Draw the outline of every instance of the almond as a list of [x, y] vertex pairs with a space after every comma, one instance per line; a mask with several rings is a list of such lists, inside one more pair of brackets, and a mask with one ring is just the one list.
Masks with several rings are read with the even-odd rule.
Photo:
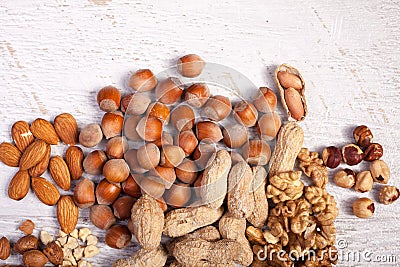
[[72, 146], [67, 149], [65, 156], [65, 160], [69, 169], [69, 170], [72, 180], [76, 180], [80, 178], [82, 176], [83, 172], [83, 164], [84, 154], [81, 148], [76, 146]]
[[11, 133], [14, 141], [19, 150], [23, 152], [30, 144], [34, 142], [34, 137], [30, 130], [30, 127], [28, 123], [24, 121], [17, 121], [12, 127]]
[[38, 178], [33, 177], [31, 182], [33, 190], [40, 201], [47, 205], [52, 206], [56, 204], [60, 197], [60, 194], [58, 190], [55, 185], [45, 179], [41, 177], [36, 177]]
[[11, 167], [18, 167], [22, 154], [18, 148], [10, 143], [6, 142], [3, 142], [0, 146], [0, 161], [1, 161], [6, 165], [10, 166]]
[[19, 201], [25, 197], [29, 191], [30, 185], [30, 177], [27, 170], [24, 171], [20, 170], [15, 175], [10, 182], [8, 189], [8, 195], [11, 199]]
[[58, 202], [57, 209], [57, 218], [63, 232], [64, 232], [68, 234], [72, 232], [75, 228], [77, 224], [79, 211], [73, 200], [72, 196], [62, 196]]
[[43, 159], [46, 154], [48, 148], [47, 147], [48, 145], [42, 140], [37, 140], [27, 147], [22, 156], [19, 163], [19, 166], [21, 170], [27, 170], [36, 165]]
[[46, 171], [48, 167], [51, 154], [51, 149], [50, 145], [46, 145], [46, 151], [44, 156], [40, 161], [40, 162], [28, 170], [31, 177], [40, 177]]
[[2, 260], [6, 260], [10, 255], [11, 250], [10, 248], [10, 244], [9, 240], [6, 237], [2, 237], [0, 240], [0, 259]]
[[55, 156], [50, 159], [49, 166], [49, 170], [52, 177], [55, 183], [62, 189], [66, 191], [68, 191], [70, 187], [71, 179], [70, 173], [67, 165], [63, 158], [59, 156]]
[[43, 250], [43, 252], [47, 258], [48, 258], [51, 263], [57, 266], [62, 264], [64, 256], [63, 250], [61, 248], [55, 241], [48, 243], [47, 245]]
[[24, 266], [29, 267], [43, 267], [48, 261], [47, 257], [41, 252], [38, 250], [32, 250], [25, 252], [23, 255], [23, 260]]
[[30, 128], [31, 131], [33, 135], [37, 138], [42, 140], [51, 145], [56, 145], [60, 141], [59, 137], [56, 132], [53, 125], [48, 121], [44, 119], [40, 118], [37, 118], [32, 124]]
[[60, 138], [65, 144], [70, 145], [74, 145], [79, 142], [78, 141], [78, 127], [77, 123], [75, 119], [71, 114], [67, 113], [65, 113], [58, 115], [54, 120], [54, 127], [56, 132]]

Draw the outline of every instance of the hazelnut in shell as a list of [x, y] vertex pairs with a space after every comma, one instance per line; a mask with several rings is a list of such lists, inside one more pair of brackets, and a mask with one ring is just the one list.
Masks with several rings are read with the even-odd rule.
[[140, 92], [144, 92], [151, 91], [156, 86], [157, 82], [157, 80], [152, 71], [148, 69], [140, 69], [131, 75], [131, 76], [129, 80], [129, 86], [134, 90]]
[[274, 112], [272, 113], [267, 113], [261, 116], [258, 122], [257, 127], [258, 134], [261, 139], [268, 141], [273, 140], [276, 136], [281, 126], [281, 120], [278, 114]]
[[104, 165], [107, 160], [107, 157], [104, 151], [100, 150], [94, 150], [87, 155], [83, 161], [83, 167], [85, 172], [92, 175], [98, 175], [102, 173], [102, 170]]
[[195, 121], [195, 114], [193, 110], [190, 106], [186, 105], [180, 105], [174, 109], [171, 113], [171, 124], [179, 131], [191, 130], [193, 128]]
[[185, 153], [181, 147], [173, 145], [165, 145], [167, 146], [163, 146], [160, 159], [160, 166], [172, 168], [177, 166], [182, 163], [182, 162], [185, 157]]
[[137, 155], [137, 150], [135, 149], [130, 149], [125, 153], [124, 158], [128, 165], [131, 171], [135, 173], [142, 174], [148, 171], [148, 169], [144, 169], [138, 162]]
[[125, 121], [123, 128], [123, 135], [129, 140], [134, 141], [138, 141], [142, 140], [138, 133], [137, 134], [136, 128], [141, 118], [140, 116], [129, 116]]
[[184, 99], [186, 103], [193, 107], [198, 108], [202, 107], [208, 100], [210, 96], [210, 91], [208, 87], [205, 83], [195, 83], [190, 86], [185, 90], [184, 95]]
[[192, 78], [199, 76], [204, 68], [206, 63], [204, 61], [201, 57], [195, 54], [189, 54], [182, 57], [178, 59], [177, 67], [178, 71], [182, 76]]
[[118, 110], [120, 106], [121, 96], [121, 95], [118, 89], [112, 86], [106, 86], [99, 91], [97, 95], [97, 101], [100, 108], [102, 110], [106, 112], [112, 112]]
[[91, 148], [97, 145], [101, 142], [103, 138], [103, 134], [101, 129], [99, 125], [94, 123], [85, 126], [81, 131], [79, 135], [79, 143], [85, 147]]
[[121, 110], [127, 115], [140, 115], [146, 112], [146, 111], [148, 107], [151, 102], [150, 98], [145, 94], [143, 93], [134, 93], [136, 94], [131, 94], [124, 97], [121, 102]]
[[124, 181], [128, 178], [130, 170], [129, 166], [128, 165], [125, 161], [124, 159], [111, 159], [104, 164], [103, 170], [103, 174], [106, 179], [111, 182], [115, 183], [119, 183]]
[[109, 205], [113, 203], [118, 197], [121, 191], [121, 187], [119, 183], [111, 183], [105, 179], [102, 179], [98, 185], [97, 184], [95, 195], [96, 193], [96, 197], [98, 204], [102, 204]]
[[161, 138], [162, 134], [163, 128], [162, 122], [158, 119], [154, 117], [144, 117], [139, 120], [139, 121], [137, 125], [136, 130], [139, 136], [144, 140], [150, 142], [155, 141]]
[[160, 161], [160, 151], [158, 147], [155, 144], [151, 143], [146, 143], [146, 144], [140, 147], [137, 151], [137, 160], [139, 164], [143, 169], [147, 169], [148, 170], [152, 169], [158, 165]]
[[164, 80], [160, 81], [157, 85], [155, 90], [156, 100], [160, 102], [168, 105], [176, 103], [180, 99], [184, 89], [179, 79], [175, 77], [171, 77]]
[[255, 125], [257, 121], [258, 117], [258, 114], [257, 110], [252, 103], [248, 102], [249, 101], [242, 100], [236, 104], [233, 110], [233, 113], [236, 120], [240, 123], [247, 127], [251, 127]]
[[223, 128], [223, 140], [226, 145], [230, 148], [239, 148], [248, 141], [248, 129], [244, 125], [238, 124], [232, 124], [234, 125], [229, 125]]
[[147, 116], [151, 116], [156, 118], [160, 120], [164, 125], [168, 124], [170, 117], [170, 111], [169, 107], [165, 104], [160, 102], [154, 102], [148, 106], [147, 112]]
[[101, 128], [104, 135], [106, 139], [109, 139], [116, 136], [120, 135], [122, 131], [124, 121], [124, 117], [121, 111], [115, 111], [111, 112], [105, 113], [102, 119], [101, 124]]
[[201, 121], [203, 122], [198, 122], [196, 125], [196, 135], [198, 140], [207, 143], [216, 143], [223, 139], [222, 131], [221, 130], [218, 124], [215, 123], [211, 121]]
[[161, 197], [164, 194], [165, 190], [165, 186], [161, 181], [160, 182], [158, 177], [150, 176], [144, 176], [140, 181], [140, 186], [143, 194], [145, 193], [157, 199]]
[[258, 94], [255, 98], [253, 102], [254, 106], [256, 107], [258, 111], [265, 113], [269, 113], [274, 112], [275, 109], [277, 104], [277, 98], [275, 93], [270, 89], [266, 87], [260, 87], [259, 90]]
[[177, 140], [176, 145], [180, 146], [183, 150], [184, 151], [186, 156], [187, 156], [191, 155], [197, 146], [198, 145], [198, 141], [196, 136], [193, 132], [192, 130], [187, 130], [179, 133], [178, 137], [177, 135]]
[[121, 220], [124, 220], [130, 218], [131, 214], [131, 210], [133, 205], [135, 201], [135, 199], [130, 196], [122, 196], [115, 200], [114, 202], [112, 206], [113, 206], [114, 213], [115, 217]]
[[108, 246], [115, 249], [121, 249], [127, 246], [131, 241], [132, 235], [130, 231], [127, 226], [121, 225], [115, 225], [113, 226], [107, 230], [105, 237], [105, 241]]
[[186, 159], [178, 166], [177, 166], [175, 171], [176, 175], [179, 179], [181, 181], [187, 184], [191, 184], [197, 179], [198, 173], [198, 168], [195, 162], [191, 160], [187, 159]]
[[128, 178], [122, 184], [122, 191], [126, 194], [135, 198], [137, 198], [141, 196], [141, 191], [140, 187], [133, 176], [135, 176], [138, 174], [130, 174]]
[[98, 227], [97, 228], [105, 230], [110, 228], [116, 221], [116, 219], [110, 207], [106, 205], [94, 205], [90, 207], [89, 217], [94, 226]]
[[203, 108], [203, 111], [206, 117], [213, 121], [220, 121], [228, 117], [232, 110], [232, 105], [228, 97], [223, 96], [219, 95], [215, 95], [215, 96], [210, 97], [208, 101], [206, 103]]
[[87, 178], [82, 178], [76, 185], [74, 189], [74, 191], [73, 198], [75, 203], [79, 208], [84, 209], [88, 208], [94, 204], [96, 200], [95, 195], [95, 186], [93, 182]]
[[243, 147], [242, 151], [243, 157], [249, 164], [254, 165], [266, 165], [269, 161], [271, 157], [271, 151], [269, 146], [265, 141], [261, 140], [249, 140]]
[[124, 153], [128, 150], [128, 144], [126, 138], [122, 136], [117, 136], [108, 140], [107, 144], [106, 145], [106, 152], [108, 156], [108, 158], [113, 159], [121, 159], [124, 157]]
[[183, 207], [190, 200], [191, 196], [191, 188], [186, 184], [181, 183], [179, 184], [174, 184], [170, 189], [165, 192], [164, 197], [167, 204], [176, 208]]

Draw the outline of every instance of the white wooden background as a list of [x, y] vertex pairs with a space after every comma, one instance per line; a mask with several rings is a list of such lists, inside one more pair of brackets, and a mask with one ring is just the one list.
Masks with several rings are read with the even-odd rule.
[[[173, 65], [178, 57], [187, 53], [199, 53], [205, 60], [227, 65], [243, 73], [259, 86], [267, 85], [273, 87], [272, 74], [276, 65], [285, 62], [297, 67], [306, 79], [310, 116], [301, 124], [305, 131], [305, 146], [319, 150], [328, 145], [341, 145], [352, 141], [351, 132], [357, 124], [366, 124], [370, 126], [378, 142], [385, 148], [384, 158], [392, 169], [391, 184], [399, 187], [400, 107], [400, 2], [396, 0], [343, 1], [311, 0], [297, 1], [257, 0], [226, 1], [204, 0], [200, 1], [56, 0], [50, 1], [2, 0], [0, 6], [0, 141], [10, 141], [10, 127], [17, 119], [31, 121], [38, 117], [51, 119], [60, 112], [69, 112], [75, 115], [80, 126], [90, 122], [99, 122], [101, 118], [95, 100], [96, 92], [103, 86], [111, 84], [126, 90], [125, 84], [129, 71], [147, 67], [157, 72]], [[336, 198], [340, 208], [340, 215], [337, 220], [338, 239], [346, 240], [348, 252], [361, 251], [372, 252], [376, 255], [397, 255], [397, 263], [388, 264], [365, 262], [340, 262], [339, 266], [400, 266], [399, 202], [388, 207], [377, 203], [375, 216], [367, 220], [358, 219], [351, 214], [351, 202], [362, 195], [353, 191], [339, 188], [331, 183], [328, 188]], [[56, 224], [54, 207], [47, 207], [39, 203], [32, 192], [20, 203], [7, 199], [7, 184], [16, 170], [0, 165], [0, 233], [15, 241], [22, 235], [16, 229], [22, 220], [30, 218], [41, 228], [54, 232]], [[120, 256], [132, 254], [133, 245], [123, 250], [117, 251], [101, 246], [101, 254], [95, 260], [95, 266], [110, 266], [111, 262]], [[377, 201], [379, 186], [375, 186], [371, 193], [363, 194]], [[87, 213], [82, 213], [80, 225], [87, 225]], [[7, 262], [15, 263], [21, 260], [14, 254]], [[366, 164], [356, 168], [366, 168]]]

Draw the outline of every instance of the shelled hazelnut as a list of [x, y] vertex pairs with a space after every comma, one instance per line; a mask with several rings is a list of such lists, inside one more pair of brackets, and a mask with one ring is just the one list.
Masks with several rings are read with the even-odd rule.
[[269, 145], [265, 141], [261, 140], [249, 140], [243, 147], [242, 151], [243, 157], [249, 164], [254, 165], [265, 165], [269, 162], [271, 155], [271, 151]]
[[358, 173], [356, 177], [355, 190], [358, 192], [364, 193], [369, 191], [372, 189], [373, 185], [373, 179], [370, 171], [363, 171], [359, 173]]
[[182, 76], [192, 78], [196, 77], [200, 75], [204, 68], [206, 63], [204, 61], [201, 57], [195, 54], [189, 54], [182, 57], [178, 60], [177, 67], [178, 71]]
[[257, 129], [259, 137], [264, 140], [268, 141], [273, 140], [276, 136], [281, 126], [281, 122], [280, 118], [277, 113], [273, 112], [274, 113], [267, 113], [261, 116], [259, 120], [258, 119]]
[[251, 127], [255, 125], [257, 121], [258, 117], [258, 113], [256, 107], [255, 109], [254, 105], [247, 101], [243, 100], [236, 104], [233, 110], [235, 119], [240, 123], [247, 127]]
[[322, 157], [324, 164], [329, 168], [333, 169], [339, 166], [342, 160], [342, 154], [339, 148], [332, 146], [328, 146], [330, 147], [327, 147], [323, 150]]
[[95, 123], [93, 123], [85, 126], [81, 131], [79, 135], [79, 143], [85, 147], [86, 147], [90, 148], [95, 146], [101, 142], [103, 138], [103, 134], [101, 129], [99, 125]]
[[193, 110], [190, 106], [186, 105], [178, 105], [171, 113], [171, 118], [170, 120], [172, 125], [179, 131], [191, 130], [193, 128], [195, 120], [195, 115]]
[[383, 155], [383, 148], [380, 144], [376, 143], [371, 143], [366, 149], [364, 152], [364, 160], [367, 161], [372, 161], [380, 159]]
[[118, 89], [112, 86], [106, 86], [99, 91], [97, 95], [97, 101], [100, 108], [102, 110], [106, 112], [112, 112], [118, 110], [120, 106], [121, 95]]
[[227, 97], [219, 95], [215, 95], [215, 96], [210, 97], [206, 104], [204, 105], [203, 110], [204, 113], [206, 117], [213, 121], [220, 121], [228, 117], [231, 112], [232, 108], [232, 105], [230, 101]]
[[364, 125], [360, 125], [354, 129], [353, 134], [355, 140], [357, 144], [358, 145], [362, 147], [368, 147], [373, 140], [373, 136], [371, 131], [368, 127]]
[[196, 125], [196, 135], [198, 140], [203, 142], [210, 143], [216, 143], [223, 139], [223, 137], [222, 132], [220, 128], [216, 123], [209, 121], [201, 121], [203, 122], [198, 122]]
[[162, 122], [158, 119], [154, 117], [144, 117], [139, 120], [139, 121], [137, 125], [136, 130], [138, 134], [143, 140], [148, 141], [150, 142], [155, 141], [161, 138], [163, 127]]
[[184, 95], [184, 101], [188, 104], [193, 107], [198, 108], [202, 107], [208, 100], [210, 96], [210, 91], [208, 87], [205, 83], [195, 83], [190, 86], [185, 90]]
[[140, 92], [144, 92], [151, 91], [156, 86], [157, 82], [157, 80], [152, 71], [148, 69], [140, 69], [131, 75], [131, 76], [129, 80], [129, 86], [134, 90]]
[[107, 139], [120, 135], [122, 131], [124, 121], [124, 117], [121, 111], [115, 111], [111, 112], [105, 113], [102, 119], [101, 124], [101, 128], [104, 135], [106, 139]]
[[335, 184], [341, 187], [346, 188], [352, 188], [355, 184], [356, 180], [356, 176], [355, 172], [351, 170], [346, 168], [337, 172], [334, 177], [334, 180]]
[[181, 82], [178, 78], [174, 77], [171, 77], [164, 80], [160, 81], [157, 85], [155, 90], [156, 100], [163, 103], [169, 105], [169, 104], [173, 104], [175, 103], [180, 99], [184, 89]]
[[400, 192], [398, 188], [394, 186], [383, 186], [381, 189], [379, 196], [379, 198], [380, 202], [386, 205], [392, 204], [395, 201], [399, 198]]
[[375, 207], [373, 202], [371, 199], [363, 197], [358, 199], [353, 203], [352, 207], [354, 215], [355, 215], [360, 218], [368, 218], [372, 216], [375, 210]]
[[223, 140], [226, 145], [230, 148], [239, 148], [248, 141], [248, 132], [247, 128], [243, 125], [239, 124], [232, 124], [234, 125], [229, 125], [223, 128]]
[[260, 87], [258, 93], [253, 102], [258, 111], [265, 113], [275, 112], [273, 111], [275, 110], [277, 103], [277, 98], [275, 93], [270, 89], [266, 87]]
[[386, 184], [388, 183], [390, 176], [390, 170], [388, 166], [384, 161], [380, 160], [374, 160], [370, 165], [370, 170], [372, 177], [374, 181], [379, 183]]
[[357, 165], [358, 164], [363, 160], [364, 154], [360, 147], [354, 144], [348, 144], [342, 148], [342, 156], [345, 163], [351, 166], [353, 165]]

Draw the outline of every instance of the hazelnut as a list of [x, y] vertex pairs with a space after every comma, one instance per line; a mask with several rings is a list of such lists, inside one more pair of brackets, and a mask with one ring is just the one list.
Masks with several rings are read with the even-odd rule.
[[277, 98], [275, 93], [270, 89], [266, 87], [260, 87], [259, 90], [257, 97], [255, 98], [253, 102], [258, 111], [265, 113], [269, 113], [274, 112], [275, 109], [277, 104]]
[[193, 128], [195, 120], [195, 116], [194, 112], [192, 108], [186, 105], [180, 105], [174, 109], [171, 113], [171, 124], [179, 131], [191, 130]]
[[163, 183], [160, 182], [158, 177], [150, 176], [145, 176], [147, 177], [142, 177], [140, 180], [140, 185], [142, 192], [142, 194], [146, 193], [154, 198], [159, 198], [163, 195], [165, 191], [165, 187]]
[[372, 189], [373, 185], [373, 179], [370, 171], [363, 171], [359, 173], [358, 173], [356, 178], [355, 189], [358, 192], [364, 193], [369, 191]]
[[91, 152], [87, 155], [83, 161], [83, 167], [85, 172], [92, 175], [98, 175], [102, 173], [102, 170], [104, 165], [107, 160], [107, 157], [104, 151], [100, 150], [96, 150]]
[[179, 133], [178, 137], [177, 135], [177, 140], [176, 145], [180, 146], [183, 150], [184, 151], [186, 156], [187, 156], [191, 155], [197, 146], [198, 145], [198, 141], [195, 134], [194, 134], [192, 130], [187, 130]]
[[342, 160], [342, 156], [341, 152], [339, 148], [332, 146], [328, 146], [330, 147], [327, 147], [323, 150], [322, 157], [324, 164], [329, 168], [333, 169], [339, 166]]
[[247, 127], [251, 127], [255, 125], [257, 121], [258, 115], [257, 109], [254, 106], [254, 105], [247, 101], [243, 100], [236, 104], [233, 110], [234, 112], [234, 116], [237, 121]]
[[168, 189], [169, 189], [176, 179], [176, 176], [175, 169], [171, 167], [165, 167], [157, 166], [149, 172], [149, 175], [157, 177], [159, 177], [158, 181], [164, 184], [165, 188]]
[[122, 131], [124, 121], [124, 117], [121, 111], [115, 111], [111, 112], [105, 113], [102, 119], [101, 124], [101, 128], [104, 135], [106, 139], [108, 139], [119, 135]]
[[239, 148], [248, 141], [248, 131], [246, 127], [240, 124], [235, 124], [224, 127], [222, 132], [223, 134], [223, 140], [226, 145], [230, 148]]
[[75, 203], [79, 208], [84, 209], [88, 208], [94, 204], [96, 200], [95, 195], [95, 186], [93, 182], [87, 178], [84, 178], [78, 182], [75, 187], [74, 190], [73, 198]]
[[170, 189], [165, 192], [165, 199], [166, 203], [173, 207], [178, 208], [182, 207], [190, 200], [191, 196], [191, 188], [186, 184], [181, 183], [179, 184], [174, 184]]
[[85, 147], [86, 147], [90, 148], [95, 146], [101, 142], [103, 137], [103, 134], [101, 129], [99, 125], [94, 123], [85, 126], [81, 131], [79, 135], [79, 143]]
[[350, 188], [354, 186], [356, 180], [356, 176], [355, 172], [347, 168], [337, 172], [334, 177], [334, 181], [336, 185], [337, 185], [344, 188]]
[[204, 61], [201, 57], [195, 54], [189, 54], [182, 57], [178, 60], [177, 67], [178, 71], [182, 76], [191, 78], [199, 76], [204, 68], [206, 63]]
[[206, 103], [203, 108], [203, 111], [206, 117], [213, 121], [220, 121], [224, 119], [229, 116], [230, 112], [231, 114], [232, 107], [231, 103], [228, 97], [223, 96], [219, 95], [217, 95], [209, 98], [209, 99]]
[[203, 178], [203, 173], [200, 173], [198, 177], [194, 183], [193, 185], [195, 193], [200, 199], [201, 197], [201, 192], [200, 194], [202, 180]]
[[194, 161], [187, 159], [185, 161], [178, 166], [176, 168], [175, 173], [176, 171], [176, 176], [183, 182], [188, 184], [192, 184], [196, 179], [198, 174], [198, 169], [196, 164]]
[[110, 207], [106, 205], [93, 205], [90, 209], [89, 216], [90, 220], [93, 224], [95, 226], [98, 228], [105, 230], [105, 229], [109, 229], [116, 221], [116, 219]]
[[127, 115], [140, 115], [146, 112], [146, 111], [148, 107], [151, 102], [150, 98], [145, 94], [143, 93], [134, 93], [136, 94], [131, 94], [124, 97], [121, 102], [121, 110]]
[[97, 101], [100, 108], [102, 110], [106, 112], [112, 112], [118, 110], [120, 106], [121, 95], [118, 89], [112, 86], [106, 86], [99, 91], [97, 95]]
[[204, 169], [208, 166], [208, 162], [210, 162], [215, 158], [216, 152], [216, 148], [215, 144], [201, 143], [199, 143], [199, 144], [195, 150], [192, 155], [193, 159], [200, 170]]
[[165, 145], [171, 145], [175, 142], [173, 142], [173, 138], [171, 134], [169, 132], [163, 131], [162, 134], [161, 138], [153, 142], [156, 146], [160, 148]]
[[261, 140], [249, 140], [243, 147], [242, 151], [243, 157], [249, 164], [254, 165], [265, 165], [269, 162], [271, 155], [271, 151], [269, 146], [265, 141]]
[[188, 87], [185, 91], [184, 95], [184, 99], [187, 103], [188, 104], [193, 107], [198, 108], [202, 107], [208, 100], [210, 96], [210, 91], [208, 87], [205, 83], [195, 83]]
[[220, 128], [216, 123], [209, 121], [204, 121], [202, 122], [198, 122], [196, 125], [196, 135], [198, 140], [207, 143], [216, 143], [220, 141], [223, 137], [222, 132]]
[[106, 147], [106, 152], [108, 156], [108, 158], [113, 159], [121, 159], [124, 157], [124, 153], [128, 150], [128, 144], [126, 138], [122, 136], [117, 136], [112, 138], [107, 142]]
[[126, 138], [132, 141], [138, 141], [142, 140], [136, 130], [137, 125], [139, 122], [141, 118], [140, 116], [131, 116], [125, 120], [124, 127], [124, 133], [123, 133]]
[[368, 147], [373, 140], [373, 136], [372, 133], [368, 127], [364, 125], [363, 125], [356, 127], [353, 132], [353, 135], [355, 140], [357, 144], [358, 145], [362, 147]]
[[164, 125], [168, 124], [170, 116], [170, 111], [168, 106], [160, 102], [155, 102], [151, 104], [150, 104], [147, 110], [147, 116], [155, 117], [156, 118], [160, 120]]
[[348, 144], [342, 148], [342, 156], [345, 163], [351, 166], [353, 165], [357, 165], [358, 164], [363, 160], [364, 154], [360, 147], [354, 144]]
[[116, 183], [111, 183], [105, 179], [102, 179], [96, 188], [96, 197], [98, 204], [102, 204], [109, 205], [113, 203], [118, 197], [121, 191], [121, 187], [120, 184]]
[[105, 237], [105, 241], [108, 246], [115, 249], [121, 249], [127, 246], [131, 241], [132, 235], [130, 231], [127, 226], [121, 225], [115, 225], [113, 226], [107, 230]]
[[170, 77], [158, 83], [155, 90], [156, 100], [165, 104], [173, 104], [179, 100], [180, 99], [183, 92], [183, 85], [182, 87], [181, 82], [178, 78], [172, 77]]
[[158, 119], [154, 117], [145, 117], [141, 118], [137, 125], [136, 130], [138, 134], [143, 140], [151, 142], [160, 139], [162, 134], [162, 126], [163, 128], [162, 122]]
[[258, 122], [257, 127], [258, 134], [260, 138], [264, 140], [269, 141], [273, 140], [276, 136], [281, 126], [281, 120], [277, 113], [273, 112], [274, 113], [267, 113], [261, 116]]
[[160, 207], [163, 211], [164, 212], [166, 212], [168, 208], [167, 204], [164, 199], [164, 198], [161, 197], [157, 199], [156, 200]]
[[112, 206], [113, 206], [114, 213], [115, 217], [121, 220], [124, 220], [130, 218], [131, 214], [131, 209], [135, 201], [135, 199], [130, 196], [122, 196], [115, 200], [115, 201]]
[[388, 166], [384, 161], [380, 160], [376, 160], [370, 163], [370, 170], [372, 177], [374, 181], [379, 183], [386, 184], [388, 183], [390, 176], [390, 170]]
[[[127, 180], [122, 183], [122, 189], [124, 193], [133, 197], [137, 198], [141, 196], [141, 192], [140, 187], [136, 181], [132, 174], [127, 178]], [[136, 175], [135, 173], [134, 175]]]
[[108, 161], [104, 164], [103, 170], [103, 174], [106, 179], [111, 182], [116, 183], [122, 182], [126, 180], [129, 175], [130, 169], [124, 159], [112, 159]]
[[367, 161], [372, 161], [380, 159], [383, 155], [383, 148], [380, 144], [376, 143], [371, 143], [366, 149], [364, 152], [364, 160]]
[[399, 198], [400, 192], [398, 188], [394, 186], [383, 186], [381, 189], [379, 196], [379, 198], [380, 202], [386, 205], [392, 204], [395, 201]]
[[137, 150], [135, 149], [130, 149], [125, 153], [124, 158], [132, 172], [140, 174], [142, 174], [148, 171], [149, 170], [142, 168], [138, 162], [137, 155]]
[[372, 216], [375, 210], [374, 204], [371, 199], [363, 197], [358, 199], [353, 203], [352, 207], [354, 215], [360, 218], [368, 218]]
[[143, 169], [147, 169], [148, 170], [152, 169], [158, 165], [160, 161], [160, 151], [158, 147], [155, 144], [151, 143], [146, 143], [146, 144], [140, 147], [137, 151], [137, 160], [139, 164]]
[[152, 71], [148, 69], [140, 69], [131, 75], [131, 76], [129, 80], [129, 86], [134, 90], [140, 92], [145, 92], [150, 91], [156, 86], [157, 82], [157, 80]]
[[300, 77], [293, 73], [286, 71], [279, 71], [277, 74], [277, 76], [278, 80], [282, 87], [287, 88], [293, 88], [297, 90], [301, 90], [303, 88], [303, 84], [300, 78]]
[[182, 163], [182, 162], [185, 157], [185, 153], [181, 147], [173, 145], [167, 145], [162, 148], [162, 149], [160, 161], [160, 166], [172, 168], [177, 166]]

